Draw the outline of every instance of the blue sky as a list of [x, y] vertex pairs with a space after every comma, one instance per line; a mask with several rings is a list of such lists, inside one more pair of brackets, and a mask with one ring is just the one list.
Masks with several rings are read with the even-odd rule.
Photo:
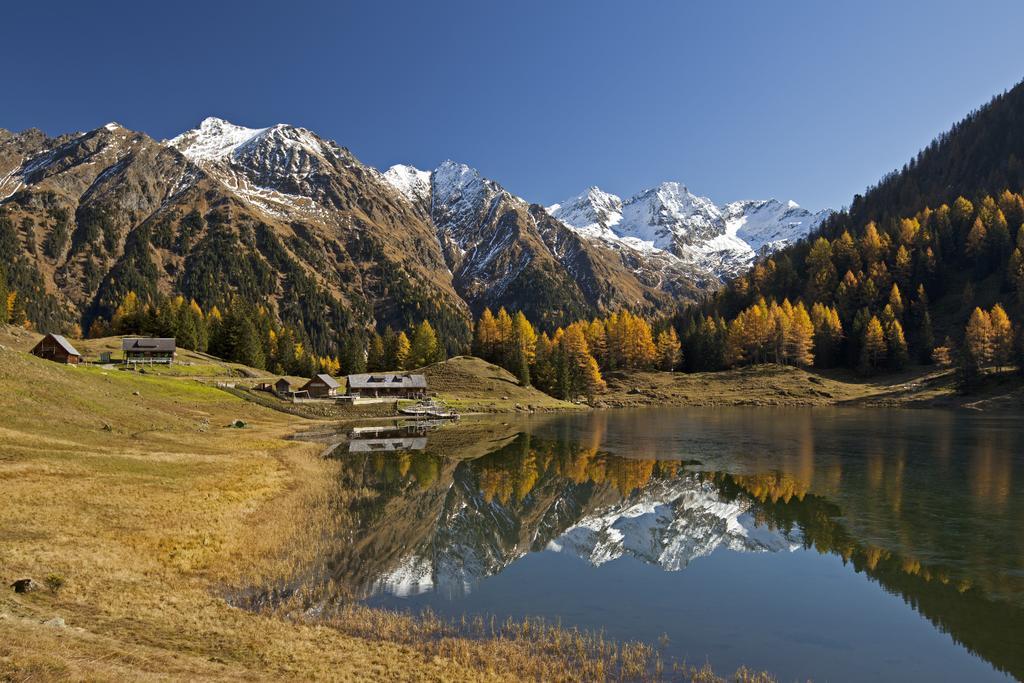
[[594, 184], [623, 196], [671, 178], [720, 202], [743, 198], [789, 197], [812, 209], [848, 205], [852, 195], [902, 163], [967, 112], [1024, 78], [1024, 3], [1014, 0], [863, 2], [782, 1], [544, 2], [213, 2], [20, 3], [5, 8], [0, 25], [0, 127], [15, 130], [38, 126], [50, 134], [92, 128], [112, 120], [159, 138], [172, 136], [212, 114], [252, 127], [284, 122], [305, 126], [350, 148], [362, 161], [382, 168], [401, 162], [429, 168], [449, 157], [467, 163], [532, 201], [551, 204]]

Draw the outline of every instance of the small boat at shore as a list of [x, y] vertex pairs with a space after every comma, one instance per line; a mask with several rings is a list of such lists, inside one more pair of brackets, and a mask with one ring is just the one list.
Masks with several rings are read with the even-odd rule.
[[431, 400], [422, 400], [412, 405], [399, 408], [399, 412], [404, 415], [420, 418], [433, 419], [459, 419], [459, 413], [456, 411], [438, 402]]

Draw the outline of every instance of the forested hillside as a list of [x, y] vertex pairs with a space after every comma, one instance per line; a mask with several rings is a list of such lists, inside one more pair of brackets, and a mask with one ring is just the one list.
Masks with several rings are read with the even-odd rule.
[[892, 172], [864, 194], [855, 196], [848, 211], [837, 213], [823, 226], [822, 233], [831, 238], [837, 237], [843, 230], [864, 225], [871, 220], [882, 222], [912, 215], [926, 206], [935, 207], [954, 202], [959, 195], [973, 198], [985, 195], [997, 196], [1004, 189], [1017, 191], [1024, 187], [1024, 84], [1019, 84], [1011, 90], [995, 97], [985, 106], [969, 114], [966, 118], [938, 137], [900, 170]]
[[1020, 85], [995, 99], [938, 138], [905, 167], [854, 199], [850, 209], [829, 218], [818, 234], [767, 257], [700, 306], [687, 307], [677, 318], [689, 370], [704, 370], [765, 361], [855, 367], [866, 373], [913, 363], [958, 362], [968, 373], [1011, 364], [1023, 345], [1012, 322], [1024, 320], [1024, 173], [1020, 167], [1024, 144], [1024, 85]]

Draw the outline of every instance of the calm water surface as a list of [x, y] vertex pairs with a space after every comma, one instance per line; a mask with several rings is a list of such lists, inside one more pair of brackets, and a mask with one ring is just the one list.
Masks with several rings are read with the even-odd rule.
[[1002, 680], [1024, 678], [1024, 434], [1020, 417], [995, 417], [924, 411], [753, 409], [656, 409], [471, 422], [425, 434], [359, 432], [334, 450], [343, 467], [342, 486], [372, 491], [351, 509], [355, 527], [342, 530], [347, 541], [330, 561], [333, 580], [375, 606], [416, 612], [428, 607], [441, 615], [543, 616], [566, 625], [601, 630], [613, 638], [655, 641], [667, 635], [666, 656], [730, 672], [741, 665], [772, 671], [783, 680]]

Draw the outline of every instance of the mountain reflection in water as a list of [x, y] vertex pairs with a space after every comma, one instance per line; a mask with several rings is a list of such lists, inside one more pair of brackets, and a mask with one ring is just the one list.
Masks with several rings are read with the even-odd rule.
[[[1023, 434], [1015, 420], [921, 411], [761, 410], [645, 410], [470, 423], [415, 437], [414, 450], [339, 448], [343, 487], [372, 491], [352, 505], [346, 543], [328, 561], [330, 576], [321, 577], [374, 604], [396, 607], [395, 600], [428, 598], [430, 606], [458, 614], [460, 604], [490, 580], [517, 581], [498, 576], [532, 557], [555, 554], [579, 559], [557, 571], [601, 572], [586, 568], [630, 562], [674, 573], [713, 553], [815, 552], [840, 558], [848, 577], [866, 576], [1002, 672], [1024, 677], [1024, 506], [1021, 501]], [[550, 616], [576, 615], [582, 627], [601, 628], [626, 615], [588, 613], [586, 605], [556, 603]], [[643, 618], [657, 623], [659, 614], [644, 614]]]

